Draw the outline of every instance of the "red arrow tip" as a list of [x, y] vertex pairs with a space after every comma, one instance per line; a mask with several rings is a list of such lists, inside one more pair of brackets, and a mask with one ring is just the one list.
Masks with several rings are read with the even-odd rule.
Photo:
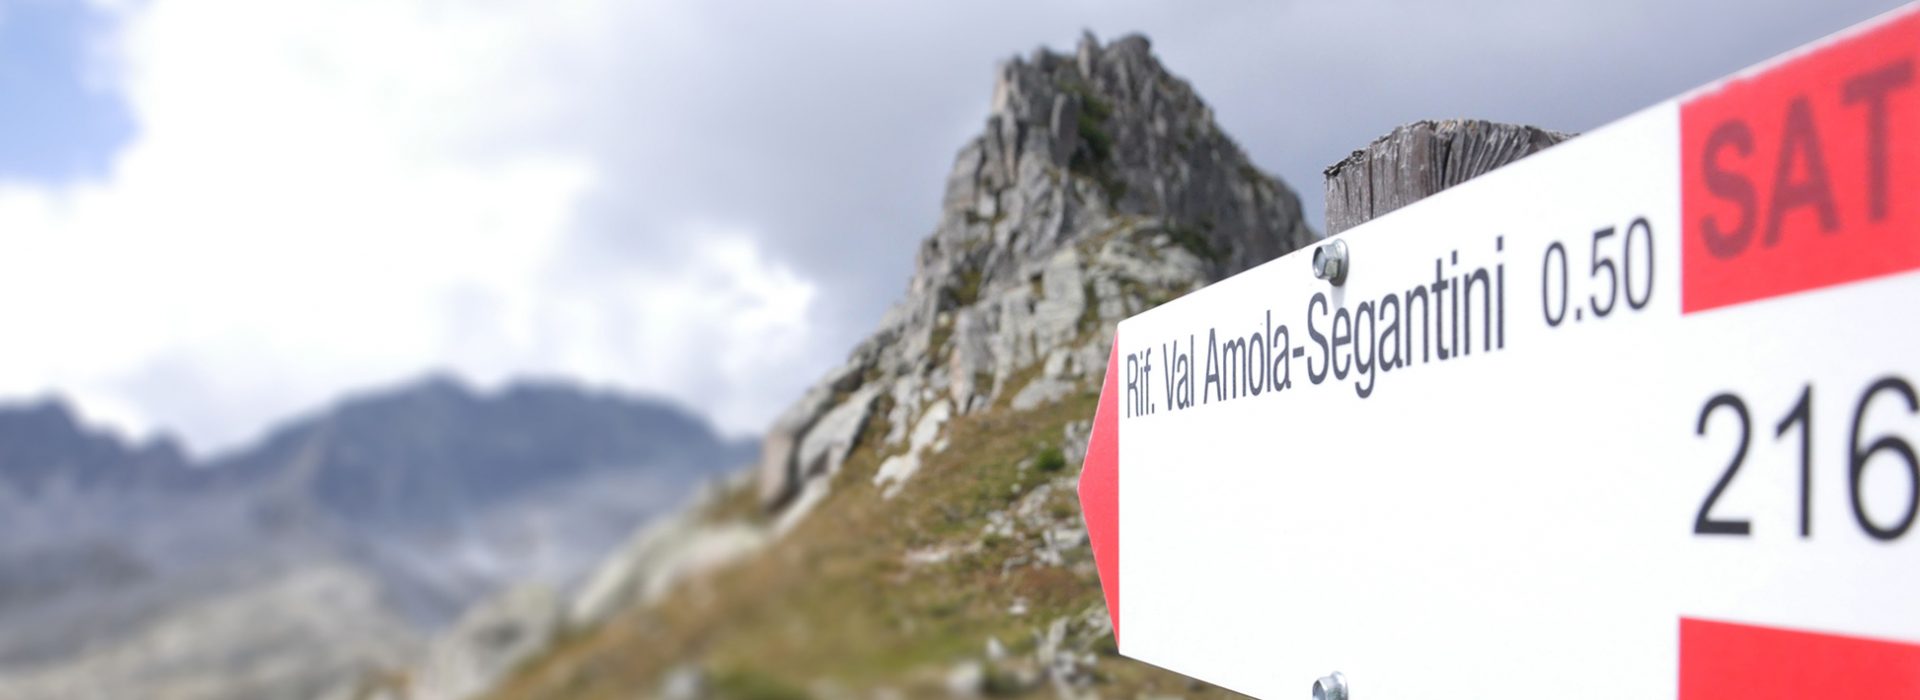
[[1120, 630], [1119, 612], [1118, 469], [1118, 341], [1116, 333], [1094, 419], [1078, 487], [1080, 503], [1117, 644]]

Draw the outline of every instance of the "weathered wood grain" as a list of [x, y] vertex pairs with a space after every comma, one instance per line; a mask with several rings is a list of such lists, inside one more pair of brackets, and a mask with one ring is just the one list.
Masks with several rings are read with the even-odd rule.
[[1475, 120], [1420, 121], [1399, 127], [1325, 170], [1327, 234], [1333, 235], [1570, 138], [1570, 134], [1526, 126]]

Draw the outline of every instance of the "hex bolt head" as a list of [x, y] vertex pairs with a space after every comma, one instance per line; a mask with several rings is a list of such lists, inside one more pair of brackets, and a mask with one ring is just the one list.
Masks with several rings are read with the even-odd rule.
[[1330, 675], [1319, 679], [1312, 685], [1312, 692], [1313, 700], [1349, 700], [1348, 688], [1343, 674], [1336, 671]]
[[1337, 286], [1343, 284], [1351, 265], [1348, 248], [1343, 240], [1337, 239], [1322, 244], [1315, 249], [1312, 258], [1312, 265], [1315, 276], [1320, 279], [1326, 280]]

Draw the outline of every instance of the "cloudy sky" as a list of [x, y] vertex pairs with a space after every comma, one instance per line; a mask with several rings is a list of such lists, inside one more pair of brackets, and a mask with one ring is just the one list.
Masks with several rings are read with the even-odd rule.
[[516, 376], [558, 376], [681, 399], [735, 434], [755, 431], [870, 329], [905, 286], [916, 244], [933, 226], [950, 158], [984, 119], [995, 62], [1041, 45], [1068, 49], [1084, 27], [1104, 37], [1142, 30], [1172, 70], [1190, 79], [1257, 164], [1300, 190], [1318, 228], [1321, 168], [1402, 121], [1465, 115], [1581, 131], [1889, 9], [1889, 0], [1756, 0], [1165, 2], [817, 3], [575, 0], [0, 0], [0, 402], [65, 395], [91, 420], [137, 435], [174, 431], [200, 453], [232, 446], [272, 423], [352, 392], [448, 369], [486, 387]]

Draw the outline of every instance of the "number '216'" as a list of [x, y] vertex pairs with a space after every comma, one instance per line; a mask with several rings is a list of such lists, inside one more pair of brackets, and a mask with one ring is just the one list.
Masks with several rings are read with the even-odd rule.
[[[1877, 397], [1887, 394], [1904, 403], [1909, 415], [1920, 412], [1920, 400], [1911, 384], [1897, 376], [1886, 376], [1872, 383], [1857, 399], [1852, 417], [1847, 453], [1849, 497], [1854, 518], [1861, 529], [1876, 540], [1891, 541], [1900, 538], [1911, 528], [1920, 509], [1920, 463], [1911, 444], [1897, 435], [1883, 435], [1869, 441], [1862, 433], [1862, 423]], [[1715, 413], [1733, 413], [1740, 437], [1731, 460], [1702, 503], [1693, 524], [1695, 535], [1751, 535], [1750, 520], [1713, 516], [1714, 505], [1734, 479], [1748, 453], [1751, 434], [1750, 412], [1744, 399], [1728, 391], [1709, 398], [1699, 413], [1695, 435], [1705, 436]], [[1799, 529], [1801, 538], [1811, 537], [1813, 462], [1812, 425], [1812, 385], [1806, 385], [1793, 405], [1775, 425], [1775, 440], [1787, 440], [1790, 432], [1798, 436], [1799, 490]], [[1904, 467], [1907, 476], [1905, 506], [1897, 519], [1868, 513], [1863, 488], [1869, 466], [1889, 463]]]

